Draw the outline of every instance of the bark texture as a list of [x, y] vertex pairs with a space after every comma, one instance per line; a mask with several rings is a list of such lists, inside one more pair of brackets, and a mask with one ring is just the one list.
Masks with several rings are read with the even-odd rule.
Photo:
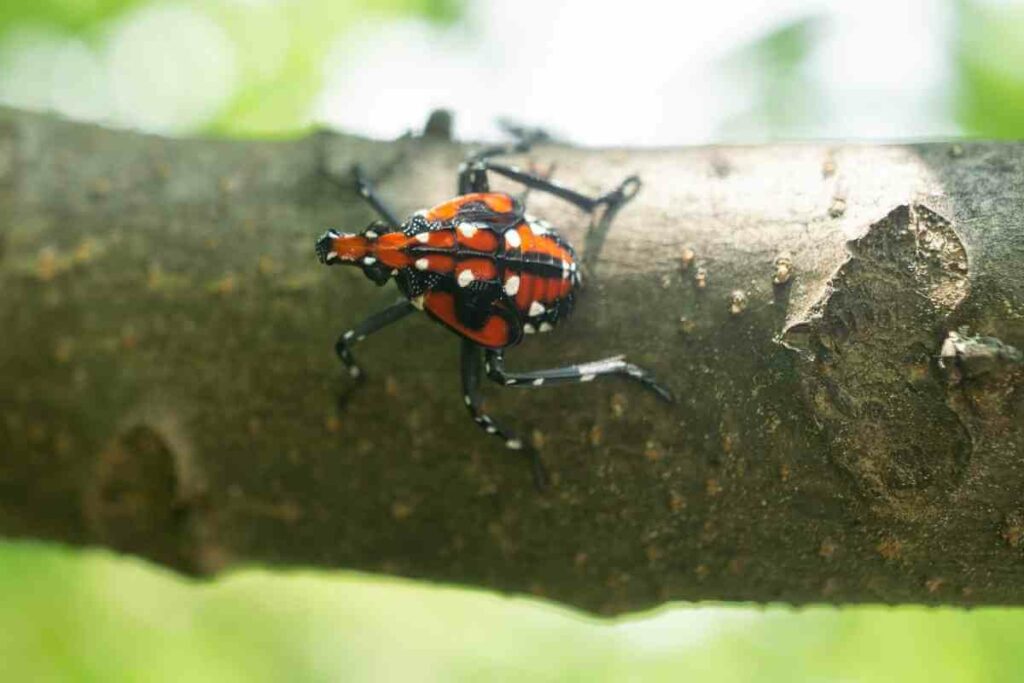
[[352, 270], [319, 266], [311, 245], [325, 227], [360, 229], [374, 217], [348, 188], [351, 163], [362, 162], [399, 210], [410, 212], [449, 197], [465, 148], [435, 135], [381, 143], [326, 132], [295, 141], [170, 140], [0, 109], [0, 533], [131, 551], [188, 573], [210, 575], [239, 563], [342, 567], [536, 594], [593, 611], [618, 614], [675, 599], [1022, 604], [1024, 600], [1024, 214], [1024, 145], [1015, 143], [729, 147], [656, 150], [582, 150], [553, 145], [536, 148], [529, 158], [555, 167], [557, 180], [596, 193], [637, 172], [646, 185], [605, 234], [588, 230], [589, 219], [560, 201], [534, 192], [529, 206], [588, 252], [587, 286], [572, 322], [509, 353], [512, 366], [532, 369], [622, 353], [654, 370], [681, 398], [673, 407], [615, 380], [544, 390], [489, 390], [489, 409], [539, 445], [555, 479], [543, 497], [532, 489], [527, 465], [477, 430], [460, 405], [457, 338], [423, 317], [403, 321], [356, 348], [371, 378], [341, 409], [333, 398], [346, 383], [331, 349], [337, 333], [396, 298]]

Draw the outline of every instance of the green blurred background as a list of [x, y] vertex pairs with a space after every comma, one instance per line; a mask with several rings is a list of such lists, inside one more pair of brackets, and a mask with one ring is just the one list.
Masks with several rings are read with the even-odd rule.
[[[371, 0], [230, 0], [162, 2], [147, 0], [5, 0], [0, 5], [0, 102], [115, 125], [173, 134], [294, 137], [322, 124], [385, 138], [419, 126], [436, 105], [454, 108], [462, 137], [489, 138], [497, 115], [514, 116], [584, 144], [668, 144], [819, 138], [1022, 137], [1024, 130], [1024, 6], [1022, 2], [970, 0], [838, 3], [808, 0], [723, 0], [693, 9], [640, 0], [603, 10], [583, 0]], [[867, 607], [802, 609], [680, 605], [616, 621], [597, 620], [535, 600], [340, 573], [240, 571], [211, 583], [192, 582], [132, 559], [13, 541], [0, 543], [0, 681], [73, 680], [119, 681], [412, 680], [1017, 681], [1024, 677], [1024, 615], [1021, 611]]]

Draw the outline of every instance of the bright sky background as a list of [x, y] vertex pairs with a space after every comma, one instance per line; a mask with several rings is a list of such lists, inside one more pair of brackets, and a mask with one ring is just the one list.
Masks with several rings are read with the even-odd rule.
[[[446, 106], [457, 113], [457, 133], [468, 140], [499, 137], [495, 122], [501, 116], [540, 126], [577, 143], [662, 145], [702, 143], [725, 139], [755, 142], [770, 137], [833, 138], [919, 138], [959, 134], [948, 104], [951, 76], [949, 3], [932, 0], [833, 2], [825, 0], [720, 0], [692, 3], [640, 0], [611, 4], [580, 0], [474, 0], [463, 20], [448, 29], [420, 21], [366, 23], [340, 35], [325, 61], [325, 85], [310, 114], [310, 120], [385, 139], [421, 127], [429, 110]], [[30, 26], [8, 34], [0, 45], [0, 102], [62, 112], [70, 116], [159, 132], [184, 133], [203, 127], [233, 96], [240, 64], [276, 59], [283, 46], [254, 41], [242, 52], [214, 20], [185, 2], [146, 4], [112, 22], [95, 44]], [[756, 63], [745, 69], [725, 68], [727, 59], [746, 44], [788, 23], [806, 17], [819, 17], [821, 33], [799, 76], [806, 99], [792, 106], [801, 114], [791, 130], [760, 128], [757, 122], [740, 129], [723, 125], [752, 106], [758, 92]], [[258, 0], [263, 7], [286, 0]]]
[[802, 124], [801, 136], [825, 138], [899, 138], [956, 135], [959, 131], [943, 103], [950, 78], [947, 41], [950, 28], [947, 4], [926, 0], [863, 0], [848, 3], [819, 0], [720, 0], [692, 3], [639, 0], [610, 4], [579, 0], [495, 0], [473, 4], [468, 22], [453, 29], [439, 29], [420, 22], [365, 27], [340, 40], [329, 60], [329, 76], [316, 116], [334, 126], [386, 138], [422, 124], [424, 110], [444, 106], [456, 111], [459, 135], [468, 138], [492, 138], [498, 134], [493, 123], [500, 115], [539, 125], [577, 142], [594, 145], [630, 144], [661, 145], [710, 142], [720, 138], [720, 121], [748, 107], [751, 91], [742, 74], [728, 73], [722, 62], [740, 47], [788, 22], [811, 16], [821, 17], [823, 34], [811, 56], [805, 78], [817, 94], [815, 122]]

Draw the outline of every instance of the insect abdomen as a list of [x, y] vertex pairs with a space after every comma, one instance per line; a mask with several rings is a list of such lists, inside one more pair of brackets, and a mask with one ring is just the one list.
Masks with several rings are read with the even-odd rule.
[[511, 297], [517, 310], [524, 319], [524, 332], [528, 333], [549, 331], [562, 318], [570, 314], [573, 304], [573, 290], [579, 282], [574, 250], [555, 233], [524, 221], [505, 233], [505, 251], [503, 257], [505, 262], [504, 281], [505, 293]]

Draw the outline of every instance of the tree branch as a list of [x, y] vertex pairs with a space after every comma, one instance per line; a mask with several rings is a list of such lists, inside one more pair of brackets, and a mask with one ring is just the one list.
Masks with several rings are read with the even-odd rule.
[[311, 243], [326, 227], [361, 228], [373, 217], [346, 187], [352, 162], [363, 163], [388, 198], [407, 212], [448, 198], [465, 148], [434, 136], [383, 143], [324, 133], [293, 141], [169, 140], [0, 109], [0, 529], [4, 534], [101, 545], [142, 555], [189, 573], [211, 574], [244, 562], [352, 568], [533, 593], [591, 610], [615, 614], [674, 599], [1021, 604], [1024, 600], [1024, 291], [1024, 144], [983, 143], [876, 146], [822, 145], [599, 151], [547, 145], [530, 154], [564, 183], [597, 193], [638, 172], [646, 185], [620, 213], [596, 257], [586, 215], [534, 192], [530, 205], [594, 258], [574, 320], [510, 353], [514, 367], [540, 367], [621, 353], [652, 368], [682, 399], [669, 407], [627, 383], [608, 382], [534, 391], [489, 390], [489, 410], [532, 436], [554, 475], [548, 495], [533, 491], [527, 466], [478, 432], [460, 405], [456, 337], [422, 317], [408, 320], [359, 347], [371, 378], [341, 410], [333, 399], [346, 382], [331, 351], [338, 332], [396, 297], [349, 270], [318, 266]]

